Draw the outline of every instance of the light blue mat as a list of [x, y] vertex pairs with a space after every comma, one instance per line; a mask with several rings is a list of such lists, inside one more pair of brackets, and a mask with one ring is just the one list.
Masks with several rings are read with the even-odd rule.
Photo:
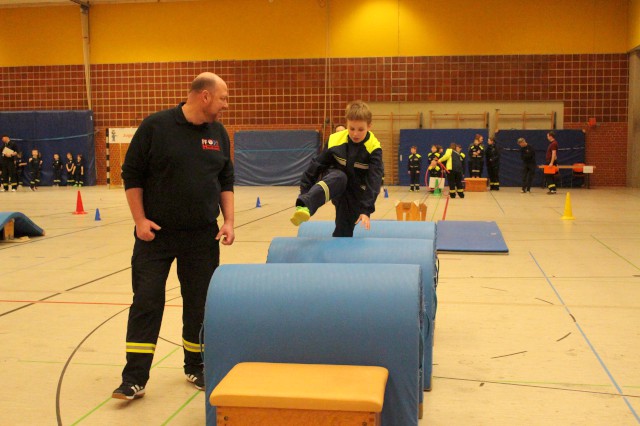
[[498, 226], [494, 221], [439, 221], [437, 224], [437, 233], [436, 248], [438, 252], [492, 253], [508, 254], [509, 250]]
[[26, 236], [43, 236], [45, 233], [43, 229], [38, 226], [22, 213], [18, 212], [0, 212], [0, 230], [4, 228], [5, 224], [11, 219], [15, 219], [14, 230], [14, 235], [16, 238]]

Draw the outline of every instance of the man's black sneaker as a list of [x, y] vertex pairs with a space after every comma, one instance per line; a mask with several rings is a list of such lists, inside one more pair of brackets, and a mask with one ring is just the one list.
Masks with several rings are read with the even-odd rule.
[[112, 392], [112, 398], [127, 400], [131, 400], [143, 397], [145, 393], [145, 387], [141, 385], [138, 385], [126, 382], [123, 382], [117, 389]]
[[185, 373], [186, 378], [189, 382], [193, 383], [196, 388], [200, 390], [204, 390], [205, 389], [205, 385], [204, 376], [203, 372], [198, 372], [194, 374], [189, 373]]

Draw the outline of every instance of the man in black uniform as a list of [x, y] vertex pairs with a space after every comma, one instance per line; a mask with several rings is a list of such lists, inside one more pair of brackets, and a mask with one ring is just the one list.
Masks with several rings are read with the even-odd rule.
[[520, 155], [523, 162], [522, 182], [522, 188], [521, 192], [523, 193], [527, 192], [530, 193], [530, 191], [536, 168], [535, 152], [532, 147], [528, 144], [524, 138], [519, 138], [517, 142], [520, 147]]
[[2, 135], [2, 144], [0, 144], [0, 152], [2, 172], [2, 185], [0, 187], [0, 192], [8, 191], [10, 190], [15, 193], [17, 185], [15, 159], [18, 150], [17, 145], [6, 135]]
[[422, 158], [420, 154], [417, 154], [417, 146], [412, 146], [410, 150], [411, 153], [408, 158], [408, 172], [410, 176], [410, 192], [419, 191], [420, 185], [420, 174]]
[[487, 166], [487, 171], [489, 176], [490, 190], [494, 190], [498, 191], [500, 188], [499, 177], [500, 154], [495, 141], [495, 137], [489, 137], [485, 155]]
[[[234, 174], [230, 156], [230, 141], [224, 126], [216, 120], [222, 111], [228, 108], [226, 83], [214, 73], [201, 73], [192, 83], [186, 102], [174, 108], [153, 114], [143, 121], [134, 136], [122, 167], [122, 173], [127, 199], [135, 224], [135, 241], [132, 260], [133, 303], [130, 308], [126, 341], [127, 362], [122, 374], [122, 384], [111, 394], [114, 398], [130, 400], [144, 395], [160, 329], [165, 301], [165, 287], [171, 264], [177, 258], [177, 270], [183, 301], [183, 323], [182, 340], [184, 351], [184, 371], [188, 381], [193, 382], [198, 389], [205, 389], [199, 333], [203, 321], [206, 295], [211, 276], [219, 263], [219, 242], [230, 246], [234, 240]], [[221, 210], [225, 221], [219, 229], [216, 221]]]

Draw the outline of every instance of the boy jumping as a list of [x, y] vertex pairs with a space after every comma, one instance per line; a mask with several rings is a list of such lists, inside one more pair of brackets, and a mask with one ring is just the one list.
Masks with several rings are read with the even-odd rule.
[[382, 177], [384, 172], [381, 144], [371, 131], [372, 114], [367, 104], [361, 101], [356, 101], [349, 104], [346, 109], [347, 129], [330, 135], [327, 149], [314, 158], [302, 177], [299, 196], [296, 201], [296, 210], [290, 221], [297, 226], [306, 221], [323, 205], [330, 200], [335, 204], [336, 213], [334, 237], [352, 237], [355, 225], [361, 223], [365, 229], [370, 230], [370, 216], [375, 210], [375, 201], [380, 191]]

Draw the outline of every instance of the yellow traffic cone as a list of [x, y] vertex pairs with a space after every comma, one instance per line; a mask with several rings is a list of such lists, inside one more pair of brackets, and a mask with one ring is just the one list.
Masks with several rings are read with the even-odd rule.
[[565, 207], [563, 216], [560, 218], [563, 220], [573, 220], [575, 219], [572, 213], [572, 211], [570, 193], [567, 193], [566, 196]]

